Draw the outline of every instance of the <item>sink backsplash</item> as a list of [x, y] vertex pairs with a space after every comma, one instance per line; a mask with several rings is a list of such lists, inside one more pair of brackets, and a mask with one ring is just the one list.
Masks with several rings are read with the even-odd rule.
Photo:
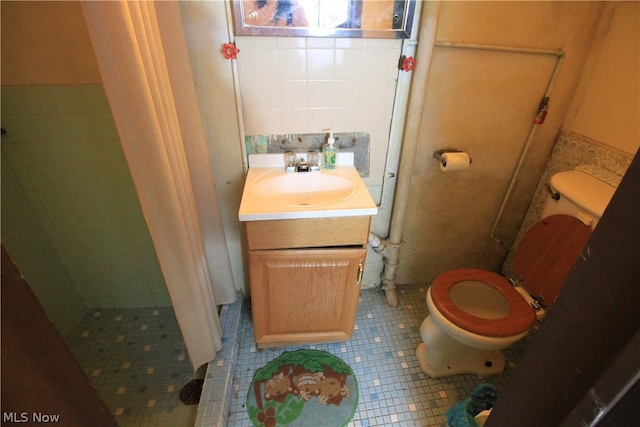
[[[321, 133], [268, 135], [261, 135], [245, 136], [246, 155], [253, 154], [280, 153], [287, 151], [302, 153], [313, 150], [320, 152], [322, 151], [322, 146], [327, 142], [328, 132]], [[341, 152], [354, 152], [354, 164], [361, 177], [369, 177], [370, 151], [370, 134], [366, 132], [345, 132], [343, 133], [334, 133], [335, 143]]]

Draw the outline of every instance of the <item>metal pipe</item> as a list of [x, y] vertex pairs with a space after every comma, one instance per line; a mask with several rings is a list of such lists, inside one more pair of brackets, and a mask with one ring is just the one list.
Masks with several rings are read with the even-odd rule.
[[[248, 169], [248, 155], [246, 149], [245, 139], [244, 114], [243, 109], [238, 66], [236, 59], [230, 60], [231, 66], [231, 71], [235, 100], [236, 112], [238, 119], [238, 131], [241, 143], [241, 150], [244, 172], [247, 173]], [[225, 2], [225, 13], [227, 22], [229, 23], [233, 22], [233, 18], [231, 8], [231, 2]], [[228, 39], [235, 44], [235, 40], [232, 25], [227, 25]]]
[[[528, 137], [522, 150], [519, 159], [500, 207], [489, 235], [491, 238], [505, 247], [510, 247], [507, 244], [494, 235], [497, 228], [500, 221], [508, 200], [510, 197], [518, 177], [525, 158], [528, 152], [533, 139], [539, 125], [532, 123]], [[558, 57], [554, 71], [545, 91], [544, 97], [549, 97], [559, 71], [560, 66], [564, 58], [564, 54]]]
[[397, 178], [396, 195], [394, 199], [389, 235], [387, 239], [388, 244], [384, 252], [384, 268], [382, 274], [383, 282], [382, 287], [385, 292], [388, 304], [394, 307], [398, 305], [396, 290], [395, 273], [398, 262], [398, 254], [402, 239], [402, 229], [404, 222], [419, 137], [421, 120], [423, 114], [424, 102], [435, 43], [436, 33], [441, 7], [440, 1], [424, 3], [419, 32], [419, 41], [416, 51], [416, 66], [414, 70], [409, 100], [399, 168]]
[[439, 47], [458, 48], [480, 50], [498, 51], [514, 53], [522, 53], [533, 54], [550, 55], [560, 57], [564, 57], [564, 52], [560, 50], [551, 50], [531, 48], [516, 47], [495, 45], [483, 44], [461, 43], [439, 41], [435, 41], [435, 46]]

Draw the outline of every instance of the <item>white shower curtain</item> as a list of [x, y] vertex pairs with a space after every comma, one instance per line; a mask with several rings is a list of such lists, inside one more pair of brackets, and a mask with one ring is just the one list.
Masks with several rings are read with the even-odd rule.
[[212, 359], [221, 347], [221, 326], [215, 305], [234, 302], [236, 294], [203, 131], [177, 2], [81, 2], [114, 118], [173, 305], [194, 370]]

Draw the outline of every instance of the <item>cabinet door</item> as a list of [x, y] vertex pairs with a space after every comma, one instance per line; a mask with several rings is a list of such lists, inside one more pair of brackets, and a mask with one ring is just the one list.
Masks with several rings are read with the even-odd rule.
[[352, 335], [360, 289], [360, 280], [365, 259], [366, 249], [284, 250], [250, 251], [251, 305], [255, 339], [259, 348], [280, 345], [348, 340]]

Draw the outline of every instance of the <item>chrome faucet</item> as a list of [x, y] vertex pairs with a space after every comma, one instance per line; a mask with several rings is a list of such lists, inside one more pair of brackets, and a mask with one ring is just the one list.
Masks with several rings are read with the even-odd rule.
[[284, 152], [285, 173], [302, 172], [314, 172], [320, 170], [319, 159], [319, 153], [311, 151], [311, 152], [299, 154], [299, 158], [296, 153], [290, 151]]

